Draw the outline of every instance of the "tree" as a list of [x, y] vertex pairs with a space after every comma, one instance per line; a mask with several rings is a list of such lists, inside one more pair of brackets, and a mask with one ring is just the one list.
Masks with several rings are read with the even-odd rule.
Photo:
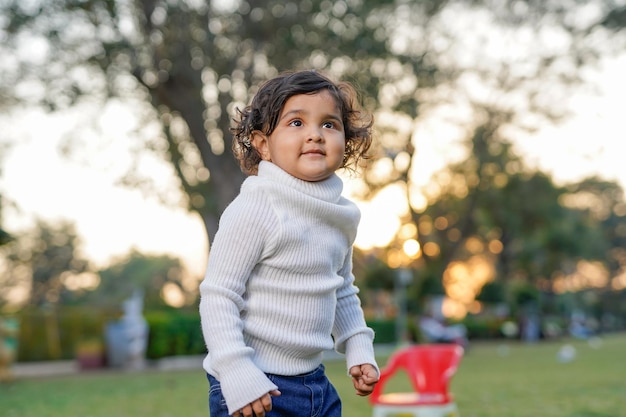
[[562, 291], [586, 290], [581, 298], [585, 300], [595, 300], [594, 313], [597, 319], [602, 319], [607, 326], [612, 327], [606, 319], [611, 316], [623, 318], [625, 316], [621, 301], [626, 290], [626, 202], [624, 198], [624, 190], [612, 182], [593, 177], [574, 184], [567, 185], [567, 193], [563, 195], [562, 201], [565, 206], [585, 212], [597, 230], [602, 236], [603, 243], [600, 247], [601, 253], [597, 258], [598, 262], [581, 264], [578, 272], [568, 280], [562, 279]]
[[562, 199], [562, 203], [567, 207], [585, 212], [592, 222], [599, 224], [597, 229], [606, 243], [606, 247], [600, 247], [598, 255], [604, 262], [613, 277], [626, 268], [626, 202], [624, 198], [624, 190], [618, 185], [613, 182], [595, 177], [591, 177], [577, 183], [568, 185]]
[[[7, 263], [2, 260], [1, 255], [0, 257], [0, 294], [3, 294], [0, 297], [0, 312], [2, 311], [4, 306], [9, 303], [10, 293], [16, 285], [15, 278], [6, 272], [7, 267]], [[15, 239], [11, 235], [2, 228], [3, 223], [2, 220], [2, 197], [0, 194], [0, 255], [4, 251], [3, 247]]]
[[2, 197], [0, 194], [0, 246], [4, 245], [10, 242], [12, 239], [11, 235], [6, 231], [2, 228], [3, 223], [2, 220]]
[[[73, 284], [85, 277], [81, 274], [89, 273], [89, 263], [80, 255], [80, 241], [71, 223], [65, 222], [57, 224], [51, 224], [38, 219], [35, 226], [29, 231], [23, 233], [13, 242], [3, 248], [4, 254], [3, 264], [4, 270], [2, 275], [3, 281], [11, 283], [13, 288], [19, 287], [22, 291], [26, 291], [25, 304], [36, 307], [54, 307], [61, 304], [70, 302], [74, 296]], [[11, 291], [3, 294], [11, 295]]]
[[[228, 151], [228, 130], [235, 107], [245, 105], [258, 82], [287, 68], [318, 68], [354, 82], [372, 98], [364, 104], [376, 112], [380, 143], [375, 162], [368, 171], [365, 198], [392, 184], [404, 183], [414, 216], [424, 209], [416, 205], [420, 184], [414, 180], [415, 147], [413, 131], [427, 120], [450, 118], [468, 136], [500, 133], [535, 128], [540, 121], [557, 119], [567, 111], [561, 105], [570, 85], [577, 85], [580, 65], [596, 62], [599, 56], [623, 45], [610, 36], [624, 28], [624, 9], [608, 0], [590, 2], [478, 1], [445, 1], [411, 2], [387, 0], [282, 2], [253, 0], [232, 2], [68, 0], [29, 3], [7, 0], [0, 5], [4, 16], [1, 33], [5, 55], [10, 56], [0, 88], [8, 103], [39, 103], [54, 111], [95, 101], [105, 102], [114, 96], [130, 104], [146, 120], [139, 150], [152, 149], [172, 164], [189, 207], [201, 215], [211, 241], [222, 209], [232, 200], [243, 177]], [[129, 174], [127, 182], [146, 186], [146, 179]], [[31, 54], [19, 53], [27, 46]]]
[[[149, 0], [128, 2], [63, 0], [51, 3], [6, 1], [2, 4], [2, 13], [9, 18], [3, 22], [4, 49], [10, 49], [12, 58], [1, 89], [17, 102], [43, 105], [53, 111], [94, 101], [105, 102], [114, 96], [132, 102], [150, 126], [159, 125], [163, 134], [145, 140], [140, 150], [152, 149], [161, 154], [174, 168], [190, 209], [197, 211], [204, 221], [210, 241], [216, 230], [218, 217], [237, 192], [243, 176], [228, 150], [230, 121], [236, 106], [243, 107], [259, 82], [279, 71], [295, 68], [321, 68], [353, 81], [366, 90], [375, 91], [380, 83], [399, 81], [409, 72], [413, 81], [429, 85], [436, 70], [423, 58], [393, 53], [387, 32], [394, 14], [394, 1], [333, 2], [321, 1], [293, 2], [251, 0], [230, 2], [153, 1]], [[402, 102], [412, 115], [416, 115], [417, 103], [412, 91], [406, 91]], [[442, 1], [425, 3], [421, 8], [424, 17], [436, 12]], [[130, 174], [125, 180], [146, 186], [146, 180]], [[35, 48], [39, 53], [23, 55], [20, 51], [24, 47]]]
[[[0, 246], [8, 243], [12, 238], [10, 234], [2, 228], [4, 224], [3, 221], [3, 197], [0, 193]], [[0, 142], [0, 151], [3, 155], [7, 151], [8, 145], [4, 143]], [[0, 158], [0, 175], [2, 171], [2, 161]]]
[[[423, 256], [415, 262], [420, 266], [422, 279], [447, 283], [447, 293], [455, 286], [463, 293], [459, 298], [470, 304], [480, 292], [483, 285], [492, 281], [515, 288], [523, 283], [539, 289], [549, 296], [555, 292], [555, 281], [576, 272], [581, 260], [605, 262], [607, 253], [616, 253], [612, 250], [614, 243], [605, 235], [611, 228], [605, 228], [599, 219], [590, 214], [589, 205], [604, 213], [619, 212], [621, 194], [616, 184], [605, 184], [603, 191], [596, 190], [596, 198], [605, 200], [606, 204], [598, 204], [573, 191], [588, 188], [586, 180], [577, 185], [557, 186], [546, 174], [527, 168], [514, 152], [510, 142], [502, 135], [497, 117], [492, 116], [476, 130], [469, 140], [470, 156], [461, 162], [451, 165], [436, 175], [435, 182], [439, 185], [429, 197], [428, 203], [422, 211], [412, 210], [410, 220], [415, 222], [423, 249]], [[483, 263], [472, 272], [471, 264], [479, 261]]]
[[0, 246], [1, 246], [7, 243], [11, 240], [11, 238], [10, 234], [1, 228], [0, 229]]
[[[530, 71], [552, 69], [555, 77], [573, 77], [572, 72], [557, 70], [559, 55], [569, 53], [573, 60], [590, 57], [594, 51], [583, 36], [601, 25], [620, 28], [619, 11], [608, 8], [609, 2], [598, 1], [599, 18], [583, 26], [571, 25], [564, 19], [577, 14], [582, 8], [573, 0], [570, 9], [559, 4], [511, 1], [470, 3], [444, 0], [408, 3], [388, 0], [283, 2], [254, 0], [229, 2], [155, 1], [64, 0], [52, 2], [5, 0], [0, 6], [6, 19], [2, 21], [4, 52], [14, 58], [7, 62], [0, 90], [8, 103], [42, 104], [52, 111], [96, 101], [105, 102], [114, 96], [130, 102], [149, 127], [160, 126], [162, 135], [146, 130], [140, 150], [153, 149], [173, 165], [189, 207], [202, 215], [210, 241], [217, 227], [217, 217], [234, 196], [243, 177], [228, 151], [229, 125], [236, 106], [244, 106], [258, 82], [282, 70], [293, 68], [320, 68], [357, 83], [386, 110], [398, 111], [410, 119], [418, 114], [423, 102], [433, 100], [434, 86], [449, 85], [460, 76], [467, 83], [470, 72], [486, 80], [513, 76], [514, 70], [506, 61], [497, 74], [480, 65], [469, 68], [453, 56], [466, 34], [454, 32], [458, 12], [487, 16], [488, 24], [546, 30], [545, 20], [571, 38], [564, 50], [548, 51], [537, 57], [541, 67]], [[538, 94], [533, 72], [516, 77]], [[131, 174], [125, 180], [146, 186], [150, 181]], [[475, 40], [485, 35], [476, 32]]]
[[146, 255], [133, 250], [128, 255], [114, 262], [109, 266], [99, 271], [100, 285], [93, 291], [87, 294], [86, 300], [93, 304], [107, 306], [120, 306], [122, 301], [132, 296], [135, 290], [139, 290], [144, 296], [145, 308], [158, 308], [167, 305], [168, 301], [179, 307], [187, 305], [196, 300], [197, 294], [197, 281], [187, 276], [180, 260], [167, 255]]
[[[556, 271], [569, 270], [579, 257], [597, 258], [606, 244], [585, 213], [564, 207], [557, 201], [566, 191], [555, 186], [545, 174], [529, 171], [515, 153], [513, 142], [524, 132], [531, 132], [542, 124], [557, 122], [567, 116], [568, 108], [562, 104], [569, 91], [581, 85], [581, 68], [614, 51], [599, 47], [596, 40], [613, 35], [605, 30], [611, 5], [595, 1], [591, 7], [598, 13], [584, 21], [577, 4], [517, 2], [487, 2], [489, 9], [474, 4], [450, 3], [446, 5], [467, 19], [455, 19], [443, 12], [429, 21], [430, 35], [449, 47], [447, 53], [432, 56], [440, 74], [454, 74], [430, 87], [420, 89], [421, 112], [416, 120], [404, 119], [398, 113], [388, 112], [389, 118], [378, 118], [379, 128], [385, 129], [378, 155], [366, 176], [365, 199], [391, 184], [404, 187], [409, 205], [397, 238], [387, 250], [389, 259], [396, 267], [407, 261], [402, 254], [406, 239], [420, 239], [423, 257], [412, 262], [421, 280], [434, 283], [455, 282], [468, 303], [472, 301], [484, 283], [498, 277], [519, 277], [534, 282], [550, 282]], [[430, 126], [451, 131], [466, 144], [464, 150], [451, 149], [450, 153], [463, 154], [427, 182], [420, 179], [420, 135], [427, 134]], [[618, 34], [613, 38], [616, 44], [623, 45], [620, 29], [614, 26]], [[430, 134], [431, 141], [442, 137]], [[467, 285], [473, 279], [478, 279], [475, 285]], [[416, 231], [407, 237], [406, 230]], [[414, 49], [416, 43], [407, 42]], [[450, 271], [457, 271], [458, 279]]]

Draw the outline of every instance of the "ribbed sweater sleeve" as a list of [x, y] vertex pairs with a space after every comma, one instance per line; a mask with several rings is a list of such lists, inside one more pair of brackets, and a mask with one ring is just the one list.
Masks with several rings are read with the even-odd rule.
[[354, 276], [352, 273], [352, 248], [350, 250], [343, 268], [340, 273], [344, 278], [344, 285], [337, 291], [337, 306], [335, 316], [335, 321], [333, 327], [333, 334], [335, 342], [335, 350], [346, 355], [346, 363], [348, 370], [353, 366], [369, 363], [373, 365], [379, 371], [378, 366], [374, 358], [373, 344], [374, 332], [369, 328], [365, 326], [365, 321], [360, 301], [358, 297], [358, 288], [354, 284]]
[[250, 196], [244, 194], [234, 201], [222, 215], [218, 231], [213, 242], [207, 268], [207, 274], [200, 286], [201, 297], [200, 312], [204, 336], [211, 359], [210, 366], [215, 376], [220, 382], [230, 415], [270, 391], [277, 388], [256, 365], [253, 361], [253, 349], [245, 344], [243, 335], [244, 325], [242, 318], [245, 307], [244, 295], [246, 291], [247, 282], [256, 264], [263, 254], [272, 216], [271, 207], [262, 201], [249, 201]]

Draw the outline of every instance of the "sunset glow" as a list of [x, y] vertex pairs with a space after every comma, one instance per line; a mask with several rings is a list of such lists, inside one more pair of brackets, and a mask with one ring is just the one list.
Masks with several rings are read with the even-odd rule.
[[447, 267], [443, 277], [443, 282], [447, 297], [442, 308], [445, 316], [459, 319], [464, 317], [469, 312], [476, 312], [480, 310], [480, 306], [476, 301], [476, 297], [480, 292], [483, 286], [495, 278], [495, 268], [492, 260], [482, 255], [477, 255], [464, 262], [457, 261], [452, 263]]

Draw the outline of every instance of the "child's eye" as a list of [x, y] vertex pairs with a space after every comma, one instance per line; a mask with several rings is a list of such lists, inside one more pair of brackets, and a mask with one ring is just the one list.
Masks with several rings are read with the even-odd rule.
[[326, 128], [334, 128], [335, 126], [336, 125], [332, 122], [325, 122], [324, 124], [323, 122], [323, 127]]
[[294, 126], [298, 127], [302, 126], [302, 121], [300, 120], [294, 120], [289, 123], [290, 126]]

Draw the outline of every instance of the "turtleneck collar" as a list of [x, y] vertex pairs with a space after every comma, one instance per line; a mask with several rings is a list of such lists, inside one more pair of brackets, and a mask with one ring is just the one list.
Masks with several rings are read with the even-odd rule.
[[313, 182], [305, 181], [297, 178], [291, 175], [273, 163], [266, 161], [261, 161], [258, 168], [258, 177], [261, 179], [267, 179], [281, 184], [292, 189], [303, 193], [315, 198], [330, 202], [336, 202], [341, 196], [343, 189], [343, 182], [336, 174], [332, 174], [329, 178], [321, 181]]

